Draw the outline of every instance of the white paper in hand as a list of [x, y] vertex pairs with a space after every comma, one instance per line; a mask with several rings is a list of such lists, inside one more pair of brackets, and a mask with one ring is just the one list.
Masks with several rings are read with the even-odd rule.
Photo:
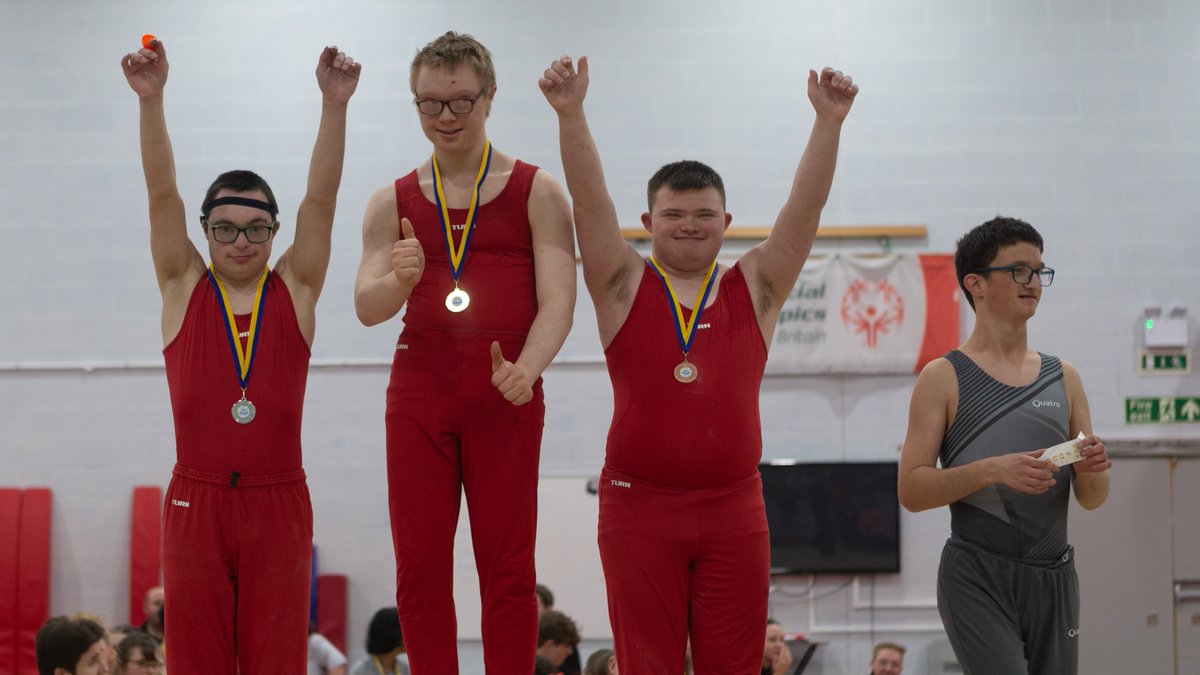
[[1081, 431], [1076, 439], [1069, 440], [1046, 449], [1039, 459], [1049, 461], [1060, 467], [1068, 465], [1083, 459], [1083, 456], [1075, 445], [1085, 437]]

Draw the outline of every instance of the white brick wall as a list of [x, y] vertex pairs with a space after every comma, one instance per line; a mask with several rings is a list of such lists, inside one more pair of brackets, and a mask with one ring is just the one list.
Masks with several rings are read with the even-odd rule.
[[[161, 36], [173, 62], [167, 104], [182, 192], [193, 216], [208, 181], [225, 168], [255, 168], [271, 182], [283, 207], [285, 242], [300, 198], [319, 109], [311, 70], [320, 47], [335, 42], [366, 65], [351, 111], [345, 177], [314, 355], [318, 359], [388, 358], [399, 323], [366, 330], [355, 321], [351, 301], [362, 211], [369, 193], [423, 160], [430, 150], [416, 124], [407, 89], [408, 62], [416, 48], [449, 27], [474, 33], [494, 50], [500, 87], [490, 125], [497, 146], [561, 175], [554, 119], [535, 86], [551, 57], [587, 53], [592, 63], [591, 115], [619, 213], [631, 225], [644, 207], [644, 180], [662, 163], [685, 156], [709, 161], [724, 174], [736, 225], [769, 225], [784, 197], [811, 119], [802, 84], [807, 67], [843, 66], [864, 88], [844, 135], [841, 167], [824, 221], [831, 223], [925, 223], [929, 241], [896, 247], [946, 251], [966, 229], [999, 212], [1027, 218], [1047, 237], [1046, 261], [1060, 272], [1030, 330], [1034, 346], [1072, 361], [1082, 370], [1097, 432], [1109, 436], [1195, 437], [1196, 427], [1127, 428], [1122, 417], [1123, 396], [1200, 392], [1200, 376], [1150, 380], [1132, 371], [1137, 320], [1143, 305], [1182, 302], [1200, 314], [1200, 237], [1195, 232], [1200, 155], [1200, 5], [1190, 0], [953, 0], [730, 3], [709, 1], [316, 2], [90, 3], [63, 1], [0, 4], [0, 365], [161, 360], [157, 300], [147, 243], [144, 191], [138, 160], [136, 103], [116, 64], [145, 31]], [[0, 372], [0, 485], [49, 485], [55, 488], [53, 610], [89, 609], [116, 621], [124, 619], [130, 487], [167, 481], [174, 442], [161, 370], [92, 373]], [[352, 655], [374, 608], [391, 601], [391, 566], [382, 465], [383, 368], [313, 370], [304, 438], [324, 570], [350, 574]], [[891, 459], [903, 437], [911, 377], [768, 378], [762, 391], [765, 455], [822, 459]], [[602, 365], [557, 365], [546, 374], [550, 402], [542, 469], [548, 477], [596, 474], [610, 413], [610, 391]], [[894, 636], [913, 645], [908, 672], [922, 673], [932, 609], [861, 611], [844, 591], [810, 608], [777, 592], [772, 608], [790, 630], [848, 625], [817, 658], [825, 673], [864, 672], [871, 623], [910, 628]], [[555, 524], [539, 566], [592, 639], [608, 634], [602, 595], [595, 584], [593, 517], [582, 499], [573, 528]], [[943, 513], [905, 519], [905, 573], [876, 580], [876, 596], [919, 605], [933, 596], [932, 567], [947, 527]], [[582, 293], [570, 355], [597, 354], [590, 304]], [[474, 635], [471, 591], [464, 591], [463, 635]], [[821, 244], [818, 251], [870, 250], [871, 244]], [[479, 650], [467, 644], [463, 672], [476, 672]], [[550, 479], [545, 490], [574, 490]]]

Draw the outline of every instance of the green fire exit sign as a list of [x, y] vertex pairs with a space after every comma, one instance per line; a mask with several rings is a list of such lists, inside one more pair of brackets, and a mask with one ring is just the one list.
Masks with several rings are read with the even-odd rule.
[[1127, 424], [1155, 424], [1188, 423], [1200, 422], [1200, 397], [1126, 397], [1125, 402], [1125, 415]]

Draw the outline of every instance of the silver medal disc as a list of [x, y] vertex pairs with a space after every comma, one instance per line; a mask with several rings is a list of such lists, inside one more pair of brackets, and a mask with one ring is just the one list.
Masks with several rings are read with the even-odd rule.
[[457, 288], [451, 292], [446, 296], [445, 304], [448, 310], [456, 313], [464, 311], [470, 305], [470, 296], [463, 290]]
[[231, 413], [234, 421], [240, 424], [247, 424], [253, 421], [256, 414], [256, 410], [254, 405], [249, 400], [242, 398], [232, 406]]

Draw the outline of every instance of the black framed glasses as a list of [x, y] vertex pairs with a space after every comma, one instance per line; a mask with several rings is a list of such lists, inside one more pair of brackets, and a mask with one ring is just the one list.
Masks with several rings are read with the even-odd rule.
[[243, 227], [223, 223], [211, 224], [202, 218], [204, 223], [212, 233], [214, 240], [220, 243], [230, 244], [235, 242], [240, 235], [244, 234], [247, 241], [256, 244], [268, 242], [275, 229], [275, 223], [268, 225], [255, 224]]
[[134, 666], [140, 670], [154, 672], [161, 672], [165, 664], [160, 661], [152, 659], [147, 659], [145, 660], [132, 660], [127, 662], [129, 665]]
[[1032, 282], [1034, 276], [1038, 276], [1040, 286], [1047, 287], [1051, 285], [1056, 271], [1048, 266], [1036, 269], [1024, 264], [1015, 264], [1005, 266], [981, 268], [973, 272], [980, 274], [996, 271], [1006, 271], [1010, 273], [1015, 284], [1026, 285]]
[[431, 116], [439, 115], [446, 106], [456, 115], [464, 115], [472, 112], [474, 106], [488, 88], [484, 87], [474, 98], [462, 98], [450, 100], [424, 99], [414, 99], [415, 104], [421, 114]]

